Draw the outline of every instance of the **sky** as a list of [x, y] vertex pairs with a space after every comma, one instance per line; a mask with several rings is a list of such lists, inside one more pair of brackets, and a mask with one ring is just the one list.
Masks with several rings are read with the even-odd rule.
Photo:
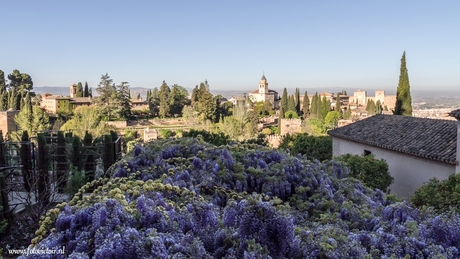
[[128, 82], [131, 87], [160, 87], [164, 79], [169, 85], [178, 84], [190, 89], [207, 79], [211, 90], [256, 90], [260, 79], [264, 73], [271, 89], [336, 89], [340, 88], [381, 89], [395, 92], [398, 82], [402, 54], [405, 50], [411, 90], [460, 91], [460, 1], [391, 0], [385, 1], [354, 0], [320, 1], [197, 0], [177, 1], [107, 1], [103, 0], [53, 1], [49, 0], [35, 1], [14, 0], [2, 3], [1, 31], [3, 36], [0, 45], [0, 69], [8, 74], [17, 69], [32, 76], [35, 86], [68, 86], [74, 83], [87, 81], [90, 87], [96, 88], [102, 74], [108, 73], [115, 83]]

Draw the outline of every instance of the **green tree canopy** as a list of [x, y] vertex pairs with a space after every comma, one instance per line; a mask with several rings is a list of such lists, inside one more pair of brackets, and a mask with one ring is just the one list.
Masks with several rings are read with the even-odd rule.
[[106, 123], [102, 121], [101, 115], [96, 107], [92, 106], [82, 106], [75, 109], [73, 118], [69, 120], [62, 126], [60, 130], [65, 131], [71, 131], [75, 135], [83, 139], [84, 139], [86, 131], [94, 137], [92, 138], [97, 138], [103, 135], [110, 133], [110, 128]]
[[[26, 131], [28, 132], [28, 136], [37, 136], [37, 133], [44, 132], [48, 130], [51, 126], [48, 114], [41, 109], [40, 107], [36, 106], [31, 106], [31, 108], [27, 108], [23, 109], [15, 116], [14, 120], [18, 127], [18, 130], [16, 136], [12, 135], [13, 139], [19, 140], [20, 138], [19, 132]], [[30, 107], [29, 105], [25, 107]]]

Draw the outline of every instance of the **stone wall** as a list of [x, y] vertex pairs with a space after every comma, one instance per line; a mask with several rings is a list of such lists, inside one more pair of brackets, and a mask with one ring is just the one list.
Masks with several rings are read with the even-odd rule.
[[290, 135], [301, 132], [301, 126], [302, 120], [300, 119], [281, 119], [281, 135], [292, 134]]
[[20, 112], [18, 111], [14, 111], [10, 110], [8, 111], [0, 111], [0, 130], [1, 130], [4, 137], [10, 132], [12, 131], [16, 131], [17, 129], [17, 127], [14, 121], [14, 117]]

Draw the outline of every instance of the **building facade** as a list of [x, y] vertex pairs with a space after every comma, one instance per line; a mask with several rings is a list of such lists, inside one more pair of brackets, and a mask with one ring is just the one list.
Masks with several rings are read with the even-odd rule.
[[327, 132], [333, 137], [333, 157], [345, 154], [372, 154], [378, 159], [384, 159], [388, 164], [390, 174], [394, 177], [394, 181], [390, 188], [391, 192], [402, 198], [408, 198], [420, 187], [432, 178], [443, 180], [447, 179], [452, 174], [459, 173], [458, 161], [460, 160], [457, 150], [457, 140], [460, 132], [456, 121], [439, 120], [392, 115], [379, 114]]
[[262, 102], [269, 101], [272, 105], [273, 108], [276, 109], [279, 107], [279, 97], [278, 92], [269, 89], [268, 86], [268, 82], [264, 74], [259, 82], [259, 88], [249, 93], [249, 98], [250, 98], [252, 102]]

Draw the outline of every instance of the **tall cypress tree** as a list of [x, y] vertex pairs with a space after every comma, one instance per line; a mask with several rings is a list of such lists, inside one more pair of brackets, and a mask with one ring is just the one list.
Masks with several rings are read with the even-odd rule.
[[288, 109], [288, 97], [287, 90], [288, 89], [284, 88], [283, 93], [281, 99], [281, 105], [283, 109], [283, 110], [285, 113]]
[[76, 96], [74, 97], [84, 97], [84, 92], [83, 87], [81, 82], [78, 82], [76, 92]]
[[394, 113], [395, 115], [412, 116], [412, 104], [410, 90], [410, 86], [407, 67], [406, 66], [406, 54], [404, 50], [401, 60], [400, 73], [399, 81], [397, 89], [396, 98], [396, 104]]
[[0, 72], [0, 111], [3, 111], [8, 109], [8, 97], [6, 87], [6, 83], [4, 73], [1, 69]]
[[85, 82], [84, 95], [84, 97], [89, 97], [89, 89], [88, 84], [89, 83]]
[[312, 117], [316, 118], [317, 112], [317, 104], [318, 106], [317, 97], [317, 93], [316, 91], [315, 95], [313, 95], [311, 103], [311, 107], [310, 112]]
[[295, 94], [294, 98], [295, 96], [295, 106], [297, 114], [300, 114], [300, 93], [298, 88], [296, 88]]
[[278, 119], [278, 131], [280, 136], [282, 134], [281, 129], [281, 118], [282, 120], [285, 116], [284, 115], [284, 110], [282, 106], [280, 106], [279, 114]]
[[320, 95], [316, 93], [316, 104], [317, 102], [316, 109], [316, 118], [321, 119], [322, 119], [322, 102], [321, 97]]
[[288, 104], [286, 112], [287, 111], [295, 111], [296, 113], [296, 107], [295, 100], [293, 95], [290, 95], [288, 99]]
[[310, 113], [310, 102], [307, 91], [305, 91], [303, 99], [303, 104], [302, 108], [304, 120], [305, 119], [308, 117], [309, 117]]

